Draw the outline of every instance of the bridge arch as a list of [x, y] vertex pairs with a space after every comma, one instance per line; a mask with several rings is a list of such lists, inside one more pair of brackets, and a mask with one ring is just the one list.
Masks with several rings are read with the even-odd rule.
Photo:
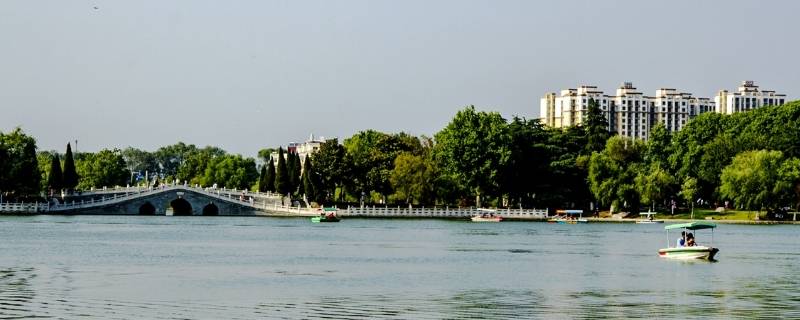
[[193, 210], [191, 204], [185, 199], [181, 198], [176, 199], [171, 201], [170, 206], [172, 209], [174, 216], [178, 216], [193, 215]]
[[219, 207], [212, 202], [203, 207], [202, 211], [202, 215], [205, 216], [215, 216], [219, 215]]
[[154, 205], [148, 201], [143, 204], [139, 207], [138, 213], [141, 215], [154, 215], [156, 211], [156, 209]]

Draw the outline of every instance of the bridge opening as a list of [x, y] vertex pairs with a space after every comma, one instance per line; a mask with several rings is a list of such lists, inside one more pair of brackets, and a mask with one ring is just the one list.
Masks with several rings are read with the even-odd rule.
[[179, 216], [192, 215], [192, 208], [189, 202], [182, 198], [178, 198], [170, 202], [170, 205], [173, 211], [173, 216]]
[[154, 206], [149, 202], [145, 202], [139, 209], [139, 214], [142, 215], [154, 215], [156, 210], [155, 206]]
[[219, 209], [214, 203], [210, 203], [204, 207], [202, 211], [202, 215], [207, 216], [215, 216], [219, 215]]

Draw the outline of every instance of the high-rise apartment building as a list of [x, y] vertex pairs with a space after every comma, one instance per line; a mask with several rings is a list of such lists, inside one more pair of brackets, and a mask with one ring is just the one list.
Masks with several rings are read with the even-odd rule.
[[674, 132], [681, 130], [691, 119], [703, 113], [714, 111], [728, 114], [736, 112], [749, 110], [766, 105], [781, 105], [785, 103], [785, 95], [765, 90], [759, 91], [752, 81], [745, 81], [736, 93], [720, 92], [713, 102], [707, 98], [694, 97], [690, 94], [670, 88], [657, 89], [654, 97], [646, 96], [635, 88], [632, 83], [626, 82], [617, 89], [614, 96], [607, 96], [595, 86], [582, 85], [575, 89], [563, 89], [559, 95], [548, 93], [540, 100], [540, 114], [542, 123], [548, 126], [559, 128], [582, 124], [586, 116], [590, 100], [595, 100], [609, 123], [609, 130], [614, 131], [623, 136], [647, 139], [652, 126], [662, 122], [669, 131]]
[[764, 90], [759, 90], [759, 87], [755, 85], [753, 81], [745, 81], [738, 88], [737, 92], [730, 93], [726, 90], [721, 90], [714, 99], [715, 105], [715, 111], [719, 113], [728, 114], [755, 109], [767, 105], [784, 105], [786, 97], [784, 94], [778, 94], [774, 91]]

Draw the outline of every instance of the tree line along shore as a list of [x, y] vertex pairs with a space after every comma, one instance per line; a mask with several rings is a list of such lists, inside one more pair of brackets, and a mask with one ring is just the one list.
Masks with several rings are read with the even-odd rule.
[[[539, 121], [517, 117], [506, 119], [496, 112], [479, 111], [473, 105], [458, 111], [448, 124], [432, 137], [364, 130], [342, 140], [333, 139], [323, 142], [317, 151], [305, 158], [279, 147], [259, 150], [257, 159], [231, 154], [215, 146], [199, 147], [181, 142], [150, 151], [131, 148], [73, 153], [69, 144], [64, 153], [37, 150], [36, 140], [19, 128], [0, 134], [0, 194], [5, 202], [41, 199], [76, 190], [177, 181], [197, 185], [276, 192], [306, 205], [417, 205], [583, 209], [588, 212], [637, 212], [650, 210], [681, 215], [695, 208], [700, 216], [724, 207], [731, 217], [742, 218], [741, 212], [748, 212], [747, 219], [780, 219], [781, 212], [798, 210], [800, 197], [800, 100], [780, 106], [770, 106], [730, 115], [705, 113], [692, 120], [679, 132], [669, 132], [661, 123], [654, 126], [647, 141], [627, 138], [608, 131], [609, 126], [596, 103], [590, 103], [587, 116], [581, 125], [562, 129], [548, 128]], [[277, 150], [279, 157], [269, 156]]]

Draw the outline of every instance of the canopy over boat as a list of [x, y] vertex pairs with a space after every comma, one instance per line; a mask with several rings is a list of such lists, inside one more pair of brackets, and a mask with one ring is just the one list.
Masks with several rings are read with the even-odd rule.
[[583, 210], [556, 210], [556, 214], [576, 215], [581, 215], [583, 212]]
[[696, 230], [707, 229], [711, 229], [716, 228], [716, 224], [708, 222], [702, 221], [696, 221], [696, 222], [676, 224], [665, 226], [665, 230], [680, 229]]

